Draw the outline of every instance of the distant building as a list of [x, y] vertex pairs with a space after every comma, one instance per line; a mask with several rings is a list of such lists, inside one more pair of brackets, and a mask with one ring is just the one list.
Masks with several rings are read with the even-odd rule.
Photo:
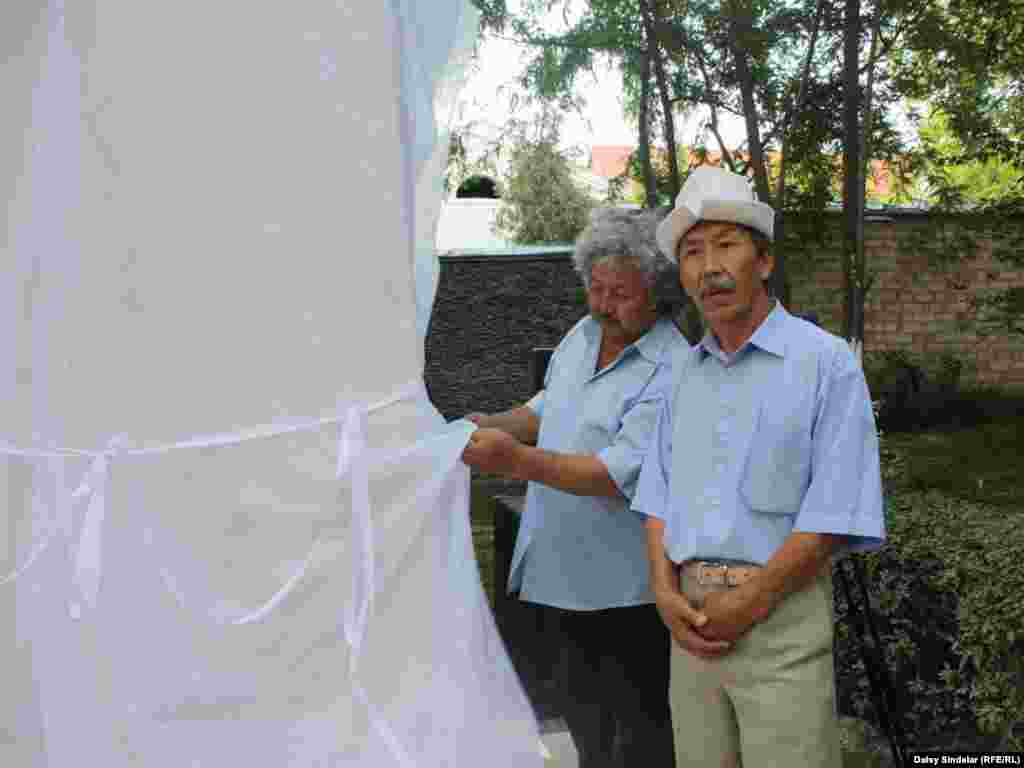
[[435, 247], [438, 252], [472, 249], [499, 249], [508, 247], [512, 244], [492, 230], [500, 203], [499, 199], [466, 199], [450, 199], [443, 202], [440, 213], [435, 241]]
[[635, 148], [627, 145], [598, 145], [591, 147], [590, 170], [594, 175], [608, 180], [622, 175], [626, 170], [629, 158]]
[[[595, 176], [609, 181], [625, 173], [631, 154], [636, 150], [636, 146], [620, 145], [596, 145], [591, 147], [590, 162], [590, 171]], [[882, 160], [871, 160], [869, 167], [869, 198], [887, 197], [892, 191], [892, 173], [889, 162]], [[691, 150], [689, 154], [688, 167], [692, 168], [702, 164], [719, 165], [722, 160], [722, 153], [718, 151], [709, 151], [702, 156]], [[634, 180], [630, 180], [625, 191], [637, 194], [642, 192], [642, 186]], [[777, 165], [780, 153], [768, 151], [767, 156], [769, 166]], [[731, 150], [733, 157], [737, 160], [747, 161], [749, 157], [743, 151]], [[653, 146], [652, 151], [655, 157], [662, 157], [667, 153], [663, 147]], [[842, 176], [841, 157], [835, 157], [837, 180]]]

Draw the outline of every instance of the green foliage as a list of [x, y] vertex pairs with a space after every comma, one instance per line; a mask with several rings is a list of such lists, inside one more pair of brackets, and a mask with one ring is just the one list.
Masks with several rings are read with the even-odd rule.
[[1024, 195], [1024, 167], [1007, 158], [996, 155], [982, 157], [972, 156], [963, 140], [954, 133], [949, 116], [939, 108], [932, 108], [919, 126], [920, 147], [916, 150], [914, 160], [906, 159], [900, 173], [895, 174], [892, 194], [882, 202], [897, 204], [924, 202], [948, 210], [970, 209], [1004, 203]]
[[993, 326], [1010, 333], [1024, 334], [1024, 287], [1015, 286], [1004, 290], [990, 291], [976, 298], [974, 302], [977, 309], [987, 321], [989, 328]]
[[909, 27], [892, 63], [896, 84], [905, 95], [926, 100], [943, 110], [949, 119], [949, 127], [963, 142], [965, 159], [997, 155], [1020, 165], [1024, 162], [1024, 4], [1017, 2], [1000, 3], [996, 6], [985, 0], [960, 0], [950, 3], [921, 2], [915, 13], [915, 23]]
[[[916, 725], [940, 738], [944, 730], [963, 731], [963, 725], [973, 720], [981, 732], [998, 737], [1006, 733], [1024, 711], [1024, 602], [1019, 599], [1024, 589], [1024, 569], [1018, 567], [1024, 555], [1024, 538], [1020, 537], [1021, 511], [966, 502], [933, 490], [907, 494], [893, 499], [888, 532], [901, 562], [929, 564], [916, 574], [930, 593], [932, 606], [956, 607], [945, 618], [956, 620], [947, 627], [923, 616], [921, 626], [949, 642], [949, 651], [936, 671], [936, 659], [926, 660], [912, 653], [908, 661], [931, 674], [915, 677], [918, 694], [937, 693], [948, 701], [949, 712], [933, 712], [927, 699], [915, 701], [910, 714], [917, 717]], [[900, 601], [914, 596], [913, 588], [895, 591], [891, 617], [900, 614]], [[898, 623], [893, 646], [899, 648]], [[923, 637], [912, 648], [920, 653]], [[1018, 736], [1011, 748], [1024, 746]], [[912, 633], [908, 626], [904, 635], [910, 640]]]
[[511, 148], [509, 171], [504, 183], [503, 204], [499, 209], [496, 221], [497, 228], [507, 234], [514, 243], [527, 244], [572, 242], [586, 225], [594, 204], [589, 195], [575, 179], [569, 158], [557, 148], [557, 137], [551, 134], [535, 139], [520, 135]]
[[[933, 207], [927, 224], [907, 232], [900, 239], [898, 248], [925, 254], [936, 265], [950, 267], [976, 257], [984, 244], [991, 244], [993, 259], [1019, 269], [1024, 267], [1024, 185], [1020, 192], [1009, 198], [1003, 198], [987, 204], [965, 205], [962, 190], [956, 187], [940, 187], [944, 192]], [[981, 289], [971, 300], [972, 317], [965, 325], [981, 336], [1010, 333], [1024, 335], [1024, 292], [1018, 287]]]
[[[622, 174], [611, 181], [609, 197], [622, 198], [627, 202], [644, 205], [643, 174], [638, 150], [630, 154], [626, 168]], [[667, 153], [662, 151], [653, 151], [651, 162], [655, 177], [657, 196], [654, 207], [666, 206], [671, 207], [675, 204], [671, 193], [672, 187], [671, 168]], [[684, 182], [689, 173], [689, 149], [681, 145], [677, 152], [678, 163], [681, 173], [680, 183]], [[623, 192], [631, 182], [634, 190], [632, 194]]]
[[507, 0], [471, 0], [471, 3], [480, 11], [481, 15], [480, 25], [482, 31], [503, 32], [508, 16]]
[[960, 357], [948, 351], [938, 353], [924, 354], [906, 348], [877, 351], [869, 350], [863, 354], [863, 367], [868, 386], [873, 398], [878, 399], [883, 393], [886, 383], [891, 381], [901, 370], [918, 369], [923, 373], [929, 383], [943, 392], [950, 393], [955, 392], [964, 384], [972, 383], [976, 372], [968, 368]]
[[458, 186], [457, 197], [462, 198], [483, 198], [492, 199], [500, 197], [498, 193], [494, 180], [487, 176], [481, 175], [472, 175], [467, 178]]
[[[487, 140], [480, 146], [480, 137], [477, 133], [479, 128], [477, 121], [469, 121], [453, 127], [450, 131], [448, 139], [449, 145], [447, 164], [443, 180], [443, 186], [446, 196], [473, 175], [484, 176], [493, 179], [498, 178], [497, 163], [504, 138]], [[473, 152], [469, 152], [472, 144]]]
[[[883, 478], [886, 487], [888, 541], [881, 551], [862, 557], [877, 598], [883, 645], [893, 678], [904, 732], [917, 748], [1018, 749], [1024, 746], [1021, 714], [1024, 710], [1024, 605], [1024, 570], [1018, 566], [1024, 556], [1023, 510], [1024, 482], [1017, 465], [1024, 446], [1024, 415], [1018, 412], [976, 429], [952, 433], [886, 434], [881, 442]], [[837, 622], [837, 673], [844, 696], [843, 708], [859, 717], [871, 717], [870, 693], [847, 621]], [[845, 597], [837, 590], [837, 614], [846, 615]]]
[[[905, 474], [902, 480], [908, 488], [918, 491], [937, 490], [955, 500], [1001, 507], [1011, 514], [1024, 511], [1019, 508], [1020, 500], [1019, 467], [1015, 467], [1010, 459], [1019, 456], [1022, 449], [1018, 420], [1010, 418], [998, 423], [987, 423], [970, 430], [950, 432], [930, 432], [918, 441], [914, 453], [906, 457]], [[975, 401], [992, 397], [991, 393], [978, 393]], [[984, 418], [983, 406], [978, 409], [980, 417]], [[1021, 401], [1018, 397], [1016, 404], [1019, 409]]]

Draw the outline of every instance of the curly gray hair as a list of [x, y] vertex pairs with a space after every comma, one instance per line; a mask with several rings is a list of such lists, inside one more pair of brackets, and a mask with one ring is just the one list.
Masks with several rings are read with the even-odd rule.
[[590, 286], [593, 266], [606, 262], [637, 267], [649, 277], [653, 299], [657, 304], [659, 314], [676, 314], [687, 301], [678, 283], [678, 268], [660, 250], [655, 237], [656, 226], [665, 213], [613, 208], [599, 208], [592, 212], [589, 224], [576, 240], [573, 256], [574, 266], [587, 290]]

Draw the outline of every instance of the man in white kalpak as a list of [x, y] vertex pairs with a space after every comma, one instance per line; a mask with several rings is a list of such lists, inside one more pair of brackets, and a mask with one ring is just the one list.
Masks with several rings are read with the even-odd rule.
[[833, 628], [830, 558], [839, 552], [877, 547], [885, 537], [876, 428], [863, 372], [844, 341], [790, 314], [765, 288], [774, 265], [769, 245], [773, 230], [774, 210], [756, 200], [745, 178], [717, 168], [699, 167], [688, 178], [669, 217], [658, 228], [662, 251], [678, 262], [681, 283], [702, 312], [708, 332], [692, 350], [679, 350], [672, 366], [672, 380], [631, 507], [646, 516], [651, 579], [658, 610], [673, 636], [670, 695], [678, 767], [835, 767], [840, 761], [834, 698], [832, 650]]
[[667, 699], [669, 637], [656, 612], [648, 583], [643, 522], [627, 509], [657, 414], [657, 401], [647, 396], [657, 378], [668, 376], [663, 363], [674, 348], [687, 345], [671, 319], [672, 305], [658, 302], [657, 277], [672, 277], [672, 267], [658, 251], [652, 216], [611, 210], [600, 212], [577, 242], [573, 259], [586, 287], [590, 314], [569, 331], [552, 356], [543, 390], [525, 405], [499, 414], [470, 416], [481, 428], [472, 435], [463, 460], [482, 469], [530, 481], [508, 587], [542, 614], [545, 626], [558, 626], [559, 641], [567, 645], [564, 714], [584, 768], [641, 766], [659, 768], [672, 765], [671, 733]]

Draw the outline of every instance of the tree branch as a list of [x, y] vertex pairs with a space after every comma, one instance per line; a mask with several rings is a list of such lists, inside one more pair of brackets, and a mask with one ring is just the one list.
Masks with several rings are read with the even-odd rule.
[[796, 99], [789, 110], [785, 112], [781, 128], [779, 172], [776, 195], [776, 209], [781, 212], [784, 206], [785, 186], [785, 174], [787, 155], [787, 144], [790, 125], [790, 121], [802, 110], [806, 97], [810, 75], [810, 68], [816, 46], [819, 29], [824, 10], [825, 0], [818, 0], [810, 39], [807, 52], [803, 66]]
[[570, 41], [563, 38], [544, 37], [532, 38], [519, 38], [491, 33], [487, 36], [526, 47], [557, 47], [578, 50], [588, 50], [621, 53], [625, 51], [639, 52], [639, 48], [634, 48], [624, 44], [595, 44]]
[[[731, 171], [735, 172], [736, 170], [734, 159], [726, 146], [718, 128], [718, 117], [715, 102], [708, 103], [710, 110], [710, 122], [709, 126], [718, 143], [723, 159], [726, 163]], [[710, 78], [703, 57], [699, 54], [695, 57], [705, 82], [705, 87], [710, 91], [711, 87]]]
[[671, 199], [674, 203], [680, 191], [680, 175], [678, 165], [674, 118], [671, 105], [670, 94], [660, 49], [654, 30], [653, 12], [651, 8], [650, 0], [640, 0], [641, 12], [645, 29], [646, 40], [653, 66], [656, 80], [662, 103], [665, 125], [665, 138], [667, 147], [670, 172], [670, 191]]
[[740, 44], [738, 27], [742, 24], [744, 28], [750, 28], [752, 24], [749, 8], [742, 8], [737, 0], [732, 0], [728, 25], [729, 45], [737, 71], [746, 125], [750, 158], [754, 171], [754, 182], [759, 198], [769, 204], [771, 199], [766, 164], [759, 134], [759, 115], [754, 98], [754, 85], [753, 76], [744, 46]]

